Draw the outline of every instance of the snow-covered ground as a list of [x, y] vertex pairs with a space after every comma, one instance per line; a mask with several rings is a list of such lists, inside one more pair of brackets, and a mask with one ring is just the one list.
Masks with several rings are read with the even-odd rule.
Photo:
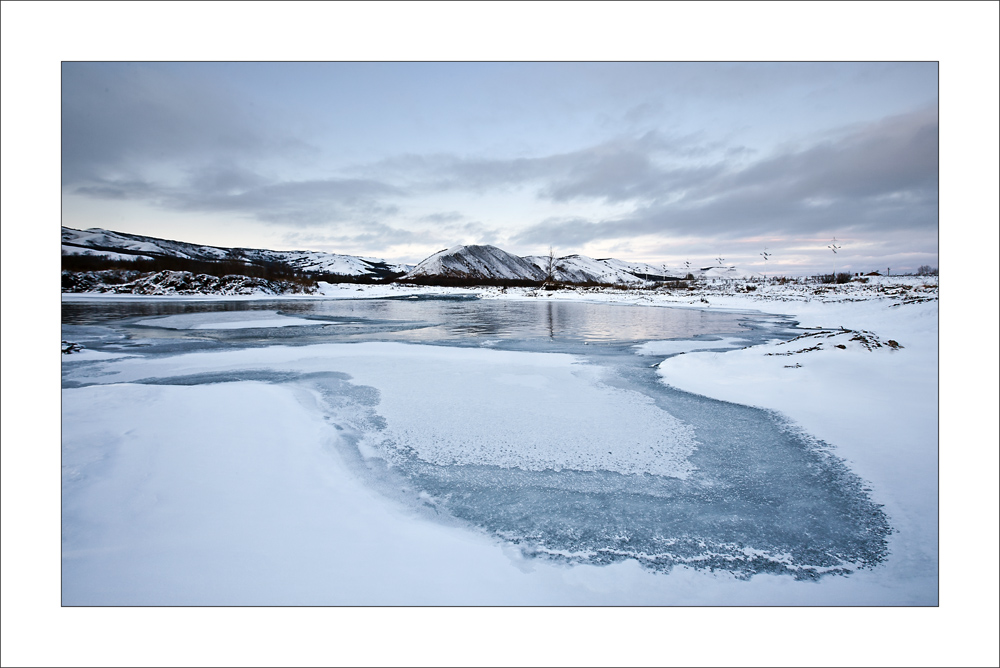
[[[266, 471], [263, 468], [234, 467], [226, 453], [194, 452], [204, 437], [184, 445], [171, 459], [186, 454], [202, 456], [205, 473], [179, 465], [176, 460], [165, 465], [155, 477], [160, 485], [173, 474], [201, 481], [191, 486], [197, 499], [210, 502], [210, 516], [202, 519], [196, 535], [207, 538], [209, 546], [229, 550], [229, 564], [215, 563], [231, 581], [238, 572], [257, 572], [270, 560], [275, 566], [265, 571], [269, 578], [281, 578], [295, 591], [296, 585], [313, 592], [317, 582], [307, 582], [298, 569], [310, 565], [322, 567], [328, 563], [309, 552], [297, 552], [280, 544], [298, 521], [322, 530], [329, 518], [320, 518], [314, 507], [319, 492], [327, 501], [335, 497], [352, 509], [353, 518], [341, 521], [338, 530], [354, 529], [345, 539], [364, 533], [359, 527], [374, 515], [380, 526], [394, 526], [403, 538], [383, 552], [371, 533], [364, 536], [360, 552], [355, 553], [353, 564], [385, 566], [386, 589], [404, 585], [416, 593], [428, 593], [428, 601], [472, 591], [501, 593], [494, 601], [530, 600], [738, 604], [764, 600], [779, 603], [824, 603], [839, 600], [863, 603], [882, 595], [867, 591], [864, 572], [811, 584], [774, 576], [758, 576], [745, 583], [677, 568], [670, 575], [650, 574], [629, 561], [605, 567], [573, 567], [572, 569], [537, 560], [521, 561], [516, 552], [499, 550], [494, 541], [431, 522], [416, 521], [404, 512], [395, 515], [385, 498], [358, 481], [328, 453], [319, 454], [317, 445], [300, 445], [295, 458]], [[995, 419], [988, 419], [982, 432], [982, 412], [958, 407], [951, 392], [942, 393], [942, 442], [941, 608], [913, 615], [882, 608], [745, 610], [649, 609], [611, 610], [606, 615], [594, 609], [420, 611], [422, 622], [411, 624], [412, 610], [350, 610], [350, 616], [367, 620], [367, 625], [391, 628], [404, 642], [425, 639], [433, 628], [465, 629], [464, 633], [485, 640], [496, 632], [515, 633], [525, 639], [516, 644], [522, 646], [550, 646], [552, 630], [579, 646], [584, 637], [572, 630], [605, 628], [621, 641], [620, 656], [628, 657], [633, 643], [649, 648], [644, 639], [661, 636], [664, 627], [704, 642], [722, 632], [727, 638], [726, 647], [741, 648], [728, 654], [733, 662], [749, 651], [751, 656], [776, 653], [791, 661], [796, 647], [806, 655], [816, 651], [816, 633], [834, 632], [850, 639], [845, 643], [832, 643], [827, 654], [834, 662], [881, 656], [884, 662], [893, 662], [893, 657], [952, 657], [946, 645], [925, 646], [919, 639], [946, 630], [956, 644], [969, 648], [995, 636]], [[796, 315], [804, 326], [860, 328], [875, 333], [880, 341], [897, 340], [902, 350], [875, 349], [871, 354], [848, 348], [813, 351], [784, 357], [763, 355], [755, 361], [742, 349], [726, 353], [691, 353], [672, 359], [661, 367], [667, 381], [696, 391], [693, 366], [709, 368], [715, 359], [747, 358], [735, 366], [729, 384], [718, 383], [713, 392], [746, 393], [746, 378], [735, 367], [779, 361], [782, 373], [786, 364], [800, 367], [787, 369], [788, 374], [807, 372], [841, 387], [851, 376], [842, 364], [849, 364], [861, 374], [874, 361], [883, 370], [900, 370], [899, 359], [912, 365], [930, 364], [927, 304], [907, 304], [899, 307], [892, 297], [875, 297], [868, 303], [806, 301], [807, 295], [756, 294], [722, 296], [708, 290], [659, 297], [637, 292], [596, 293], [481, 291], [483, 296], [509, 299], [587, 299], [623, 303], [668, 304], [686, 308], [747, 308]], [[5, 439], [5, 538], [16, 535], [19, 550], [7, 550], [15, 544], [5, 540], [5, 570], [16, 569], [28, 578], [5, 578], [5, 600], [30, 601], [29, 591], [38, 593], [54, 607], [60, 595], [44, 582], [59, 584], [50, 571], [38, 570], [58, 548], [52, 538], [54, 526], [39, 521], [29, 507], [43, 507], [44, 477], [33, 476], [28, 456], [31, 438]], [[241, 437], [240, 455], [265, 456], [256, 434], [276, 427], [308, 439], [321, 429], [303, 403], [292, 400], [276, 387], [251, 381], [230, 384], [237, 389], [233, 399], [244, 400], [243, 405], [215, 412], [210, 419], [219, 421], [214, 434], [233, 447], [229, 436]], [[943, 386], [971, 400], [997, 389], [957, 383], [982, 377], [995, 379], [995, 350], [976, 339], [981, 332], [995, 341], [995, 329], [973, 329], [964, 343], [956, 327], [959, 317], [986, 325], [976, 310], [959, 314], [951, 307], [950, 344], [941, 348]], [[795, 402], [778, 391], [749, 398], [750, 403], [781, 400], [786, 410], [798, 420], [812, 420], [810, 429], [829, 430], [826, 437], [858, 468], [871, 465], [878, 453], [851, 454], [851, 443], [837, 441], [836, 430], [849, 429], [851, 410], [873, 419], [870, 410], [861, 405], [877, 388], [863, 392], [847, 412], [815, 411], [815, 416], [807, 415], [807, 406], [795, 415]], [[262, 632], [276, 624], [288, 630], [287, 622], [308, 634], [321, 635], [329, 631], [326, 621], [317, 625], [314, 611], [246, 610], [242, 624]], [[195, 411], [195, 417], [212, 413], [200, 399], [211, 399], [212, 387], [142, 386], [164, 409]], [[142, 421], [143, 413], [150, 410], [130, 402], [127, 409], [110, 403], [109, 417], [138, 411], [138, 417], [123, 416], [120, 436], [138, 426], [133, 433], [150, 437], [145, 446], [134, 452], [133, 464], [149, 454], [157, 424], [166, 428], [163, 438], [186, 429], [183, 419], [165, 425]], [[106, 624], [131, 629], [134, 621], [144, 626], [180, 623], [171, 609], [148, 609], [138, 616], [133, 611], [72, 622], [89, 633]], [[329, 299], [467, 292], [463, 290], [378, 286], [329, 286]], [[911, 467], [909, 458], [864, 476], [873, 483], [873, 493], [885, 501], [887, 489], [906, 499], [907, 483], [889, 481], [895, 466]], [[894, 401], [913, 415], [930, 404], [921, 392], [913, 392], [904, 382], [895, 382], [896, 394], [888, 392], [879, 401]], [[250, 491], [296, 479], [296, 486], [289, 488], [284, 511], [280, 512]], [[241, 611], [182, 610], [185, 620], [196, 619], [205, 630]], [[63, 295], [63, 301], [173, 300], [173, 297]], [[250, 512], [242, 525], [219, 525], [219, 520], [233, 504], [244, 504]], [[5, 435], [29, 433], [20, 428], [12, 433], [14, 400], [5, 383]], [[610, 663], [619, 654], [609, 649], [618, 644], [611, 641], [594, 644], [595, 655]], [[257, 522], [276, 531], [277, 540], [267, 542], [252, 526]], [[359, 593], [366, 583], [344, 580], [340, 590], [346, 595]], [[329, 567], [344, 565], [352, 548], [346, 540], [340, 543], [340, 558]], [[223, 499], [213, 482], [223, 478], [234, 495]], [[142, 511], [142, 498], [121, 508], [121, 515]], [[16, 469], [38, 483], [24, 486], [10, 473]], [[701, 653], [688, 646], [681, 654], [696, 664]], [[95, 430], [94, 416], [81, 422], [81, 434]], [[835, 391], [826, 397], [831, 407], [844, 403]], [[912, 323], [924, 322], [914, 338], [905, 329]], [[15, 514], [9, 502], [15, 493], [23, 502]], [[113, 385], [88, 389], [107, 393], [109, 397], [117, 391]], [[183, 542], [172, 546], [174, 557], [190, 544]], [[5, 355], [6, 377], [16, 360]], [[402, 546], [420, 547], [405, 556], [399, 552]], [[254, 547], [262, 550], [259, 557], [238, 547]], [[899, 442], [889, 444], [888, 457], [898, 452]], [[650, 589], [650, 583], [671, 583], [664, 589]], [[900, 394], [913, 394], [916, 403], [904, 401]], [[194, 506], [175, 496], [179, 508]], [[75, 353], [81, 362], [94, 351]], [[243, 538], [234, 545], [223, 540], [227, 537]], [[720, 655], [706, 646], [704, 657]], [[332, 538], [324, 546], [333, 551], [337, 544]], [[550, 593], [575, 594], [557, 600]], [[212, 527], [223, 530], [220, 537], [212, 537]], [[326, 484], [330, 479], [344, 483], [341, 487]], [[178, 537], [177, 527], [163, 541]], [[774, 345], [768, 352], [790, 351]], [[985, 355], [986, 365], [972, 370]], [[981, 565], [974, 555], [985, 551]], [[291, 568], [279, 565], [288, 557]], [[958, 610], [980, 611], [970, 616]], [[677, 351], [661, 349], [659, 355]], [[205, 297], [206, 300], [235, 298]]]
[[[664, 383], [695, 394], [776, 411], [831, 447], [871, 488], [872, 501], [883, 505], [893, 530], [884, 564], [816, 582], [760, 573], [748, 580], [723, 572], [677, 566], [667, 573], [642, 568], [634, 559], [599, 565], [535, 559], [483, 532], [433, 516], [441, 500], [423, 490], [387, 489], [387, 479], [373, 479], [348, 452], [392, 462], [398, 447], [435, 466], [484, 465], [529, 471], [598, 470], [687, 478], [694, 444], [689, 427], [652, 405], [648, 398], [602, 384], [601, 372], [570, 355], [382, 343], [280, 346], [162, 356], [102, 358], [78, 353], [63, 356], [71, 383], [63, 392], [63, 604], [329, 604], [902, 605], [935, 605], [938, 601], [937, 508], [937, 290], [910, 278], [904, 285], [846, 286], [817, 296], [815, 287], [722, 295], [717, 288], [679, 292], [495, 289], [473, 290], [485, 299], [581, 300], [790, 314], [811, 332], [794, 341], [740, 348], [741, 340], [699, 341], [654, 341], [636, 347], [635, 354], [650, 357]], [[142, 320], [139, 325], [198, 330], [305, 325], [313, 321], [262, 311], [180, 315]], [[459, 289], [325, 285], [323, 299], [471, 292]], [[310, 374], [323, 382], [280, 384], [266, 382], [275, 374]], [[68, 301], [123, 299], [111, 296], [65, 295]], [[608, 442], [633, 443], [632, 450], [600, 447]]]

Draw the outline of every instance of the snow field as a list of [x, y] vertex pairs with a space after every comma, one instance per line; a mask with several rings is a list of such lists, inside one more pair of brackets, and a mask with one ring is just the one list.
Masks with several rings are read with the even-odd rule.
[[66, 435], [64, 447], [64, 605], [222, 605], [445, 604], [482, 599], [484, 571], [501, 570], [508, 559], [484, 537], [417, 520], [385, 501], [337, 464], [336, 451], [328, 446], [336, 432], [289, 389], [262, 383], [246, 382], [193, 387], [119, 385], [90, 387], [65, 392], [64, 420], [76, 427]]

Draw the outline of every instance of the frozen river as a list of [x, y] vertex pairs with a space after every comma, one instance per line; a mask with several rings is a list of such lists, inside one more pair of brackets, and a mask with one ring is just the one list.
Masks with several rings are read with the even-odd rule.
[[[651, 355], [640, 343], [671, 340], [661, 351], [728, 350], [796, 336], [795, 324], [780, 316], [719, 311], [592, 304], [421, 297], [416, 299], [64, 302], [63, 339], [84, 344], [85, 352], [63, 356], [64, 434], [74, 434], [74, 416], [100, 407], [107, 398], [84, 394], [113, 391], [120, 401], [142, 387], [207, 388], [224, 409], [228, 389], [265, 386], [287, 389], [330, 429], [331, 454], [389, 504], [407, 508], [420, 520], [488, 535], [531, 559], [595, 565], [634, 560], [650, 571], [668, 573], [677, 565], [728, 573], [741, 580], [762, 572], [810, 581], [875, 565], [886, 559], [890, 523], [864, 483], [824, 444], [772, 412], [686, 393], [664, 384], [655, 367], [667, 354]], [[68, 449], [64, 435], [64, 548], [95, 549], [78, 529], [96, 512], [91, 482], [116, 473], [82, 454], [98, 445], [81, 441]]]
[[[579, 351], [580, 344], [629, 345], [639, 341], [739, 335], [752, 342], [784, 323], [781, 319], [726, 312], [655, 308], [631, 308], [597, 303], [575, 302], [485, 300], [462, 296], [414, 296], [397, 298], [340, 300], [183, 301], [179, 300], [73, 301], [62, 304], [63, 326], [68, 337], [80, 332], [74, 325], [130, 326], [131, 337], [139, 339], [154, 337], [205, 338], [242, 345], [343, 341], [399, 341], [481, 346], [494, 344], [519, 349], [543, 349], [547, 351]], [[191, 328], [200, 328], [197, 337], [191, 337]], [[162, 318], [156, 322], [144, 320], [153, 317]], [[260, 328], [249, 326], [256, 321]]]

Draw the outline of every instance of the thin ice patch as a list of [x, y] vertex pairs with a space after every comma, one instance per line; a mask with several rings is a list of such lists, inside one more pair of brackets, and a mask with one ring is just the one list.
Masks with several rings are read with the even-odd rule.
[[411, 456], [427, 463], [442, 466], [471, 465], [539, 471], [610, 471], [625, 475], [647, 474], [684, 479], [695, 470], [689, 459], [697, 445], [692, 428], [637, 391], [607, 386], [599, 381], [603, 370], [588, 365], [566, 364], [543, 367], [530, 365], [531, 354], [519, 353], [508, 365], [451, 363], [446, 359], [435, 359], [428, 365], [414, 359], [417, 369], [399, 368], [391, 384], [379, 384], [383, 398], [377, 410], [386, 422], [385, 430], [367, 434], [362, 447], [379, 452], [389, 461]]
[[314, 326], [320, 323], [303, 318], [290, 317], [276, 311], [239, 311], [235, 312], [193, 313], [164, 316], [137, 321], [135, 324], [141, 326], [183, 330], [210, 330], [233, 329], [271, 328], [294, 326]]

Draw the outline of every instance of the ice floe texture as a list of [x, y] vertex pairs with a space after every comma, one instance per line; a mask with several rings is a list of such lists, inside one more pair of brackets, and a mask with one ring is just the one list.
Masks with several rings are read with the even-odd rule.
[[433, 347], [422, 349], [394, 347], [387, 352], [373, 352], [387, 361], [379, 364], [359, 354], [338, 365], [361, 384], [378, 386], [382, 397], [377, 411], [386, 421], [385, 429], [366, 438], [365, 445], [372, 446], [393, 462], [401, 449], [412, 452], [423, 461], [439, 465], [486, 465], [537, 471], [545, 470], [612, 471], [624, 474], [648, 474], [684, 478], [693, 470], [688, 458], [695, 448], [693, 430], [640, 393], [601, 384], [604, 371], [567, 355]]

